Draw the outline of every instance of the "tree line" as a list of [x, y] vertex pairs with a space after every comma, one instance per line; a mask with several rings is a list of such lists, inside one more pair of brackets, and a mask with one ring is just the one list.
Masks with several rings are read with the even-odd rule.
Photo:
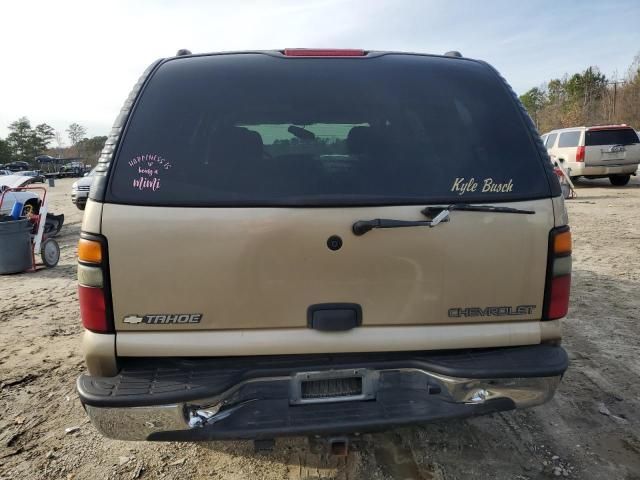
[[74, 157], [81, 158], [87, 163], [94, 164], [102, 149], [106, 140], [107, 136], [97, 136], [89, 138], [86, 135], [86, 129], [78, 123], [71, 123], [65, 131], [69, 141], [69, 146], [65, 143], [62, 133], [56, 130], [46, 123], [39, 124], [33, 127], [27, 117], [22, 117], [8, 125], [9, 133], [5, 139], [0, 138], [0, 165], [14, 161], [24, 161], [36, 167], [35, 158], [40, 155], [50, 155], [55, 157], [64, 158]]
[[640, 130], [640, 55], [637, 55], [624, 76], [620, 79], [616, 77], [609, 78], [593, 65], [582, 72], [554, 79], [539, 87], [534, 87], [519, 97], [536, 125], [540, 133], [559, 128], [578, 126], [590, 126], [602, 124], [618, 124], [625, 123]]

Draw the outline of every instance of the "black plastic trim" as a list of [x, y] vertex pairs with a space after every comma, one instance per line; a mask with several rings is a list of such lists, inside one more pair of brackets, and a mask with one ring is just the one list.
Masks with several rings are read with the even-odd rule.
[[77, 379], [77, 388], [81, 401], [85, 404], [103, 407], [127, 407], [169, 404], [212, 397], [243, 381], [260, 378], [289, 376], [297, 372], [348, 369], [367, 369], [376, 370], [413, 368], [458, 378], [476, 378], [480, 379], [549, 377], [562, 375], [568, 367], [568, 356], [561, 346], [542, 344], [518, 347], [445, 351], [394, 352], [380, 353], [295, 355], [210, 358], [119, 358], [119, 365], [123, 368], [115, 377], [95, 377], [84, 374]]
[[283, 436], [327, 435], [360, 433], [382, 431], [404, 426], [425, 424], [433, 421], [457, 418], [465, 418], [516, 409], [514, 402], [506, 398], [491, 399], [481, 404], [470, 404], [450, 402], [444, 395], [429, 395], [422, 391], [388, 391], [383, 400], [372, 401], [292, 406], [282, 399], [268, 399], [247, 404], [229, 417], [211, 425], [187, 430], [158, 432], [149, 434], [147, 441], [200, 441], [246, 439], [258, 440]]
[[337, 331], [347, 331], [362, 325], [362, 308], [359, 304], [353, 303], [324, 303], [309, 306], [307, 310], [307, 327], [318, 330], [328, 332]]

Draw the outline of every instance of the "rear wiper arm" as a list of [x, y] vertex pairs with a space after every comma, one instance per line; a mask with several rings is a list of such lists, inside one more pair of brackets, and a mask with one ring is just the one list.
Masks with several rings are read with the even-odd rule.
[[363, 220], [357, 221], [353, 224], [352, 229], [353, 233], [358, 236], [361, 236], [375, 228], [392, 228], [409, 227], [424, 226], [433, 227], [442, 222], [448, 222], [449, 210], [443, 210], [430, 220], [417, 221], [405, 220], [383, 219]]
[[437, 213], [435, 218], [445, 211], [451, 212], [455, 210], [464, 211], [472, 211], [483, 212], [500, 213], [523, 214], [535, 214], [535, 211], [529, 210], [519, 209], [511, 207], [484, 205], [474, 205], [462, 203], [457, 204], [452, 204], [448, 206], [430, 206], [423, 209], [422, 212], [425, 216], [430, 217]]
[[448, 206], [430, 206], [423, 209], [421, 212], [431, 220], [418, 221], [404, 220], [384, 219], [362, 220], [357, 221], [352, 225], [352, 230], [355, 235], [360, 236], [376, 228], [394, 228], [423, 226], [434, 227], [441, 223], [449, 221], [450, 212], [455, 210], [500, 213], [525, 214], [535, 214], [535, 211], [519, 209], [511, 207], [492, 206], [486, 205], [456, 204], [452, 204]]

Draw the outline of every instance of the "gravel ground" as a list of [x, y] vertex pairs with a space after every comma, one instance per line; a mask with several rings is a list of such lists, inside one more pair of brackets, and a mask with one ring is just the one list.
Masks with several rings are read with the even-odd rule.
[[0, 467], [0, 479], [186, 479], [222, 478], [235, 479], [388, 479], [454, 479], [458, 478], [495, 479], [573, 478], [582, 479], [640, 479], [640, 295], [640, 181], [635, 177], [629, 186], [615, 189], [605, 180], [579, 182], [578, 198], [568, 202], [574, 241], [574, 272], [570, 315], [564, 325], [564, 344], [571, 356], [571, 366], [554, 400], [538, 408], [464, 420], [444, 422], [364, 436], [348, 458], [320, 455], [302, 438], [278, 440], [272, 454], [256, 454], [249, 442], [185, 444], [112, 441], [101, 437], [88, 421], [74, 392], [74, 380], [84, 369], [79, 347], [80, 327], [76, 291], [74, 254], [82, 215], [70, 202], [70, 180], [61, 180], [51, 189], [52, 211], [66, 214], [66, 223], [59, 237], [62, 258], [56, 269], [0, 277]]

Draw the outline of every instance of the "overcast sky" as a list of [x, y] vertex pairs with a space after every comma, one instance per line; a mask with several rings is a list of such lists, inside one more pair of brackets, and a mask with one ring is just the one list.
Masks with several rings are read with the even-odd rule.
[[130, 89], [144, 69], [155, 59], [172, 55], [181, 47], [197, 52], [246, 49], [280, 49], [286, 47], [336, 47], [440, 53], [455, 49], [470, 57], [487, 60], [499, 70], [519, 94], [550, 79], [598, 65], [605, 74], [623, 76], [636, 54], [640, 53], [640, 0], [598, 1], [479, 1], [402, 0], [376, 1], [298, 0], [277, 2], [232, 0], [224, 1], [190, 1], [186, 0], [136, 1], [49, 0], [45, 1], [14, 0], [1, 3], [0, 12], [0, 137], [6, 137], [8, 124], [21, 116], [27, 116], [33, 125], [45, 122], [62, 131], [73, 121], [87, 127], [89, 136], [106, 135]]

